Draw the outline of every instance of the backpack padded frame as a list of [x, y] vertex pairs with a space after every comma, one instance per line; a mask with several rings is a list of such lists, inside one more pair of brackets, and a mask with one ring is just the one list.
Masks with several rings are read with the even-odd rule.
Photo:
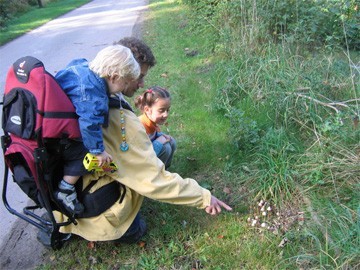
[[[62, 246], [63, 238], [59, 232], [59, 227], [72, 223], [77, 224], [76, 218], [81, 218], [97, 216], [110, 207], [117, 201], [121, 202], [125, 194], [125, 187], [115, 181], [92, 193], [89, 194], [90, 186], [83, 190], [82, 181], [78, 181], [77, 188], [78, 194], [85, 204], [86, 211], [80, 216], [73, 216], [55, 200], [53, 187], [62, 179], [63, 166], [61, 161], [56, 153], [62, 150], [68, 139], [77, 139], [81, 137], [76, 113], [73, 105], [70, 100], [52, 75], [46, 71], [42, 62], [34, 57], [26, 56], [17, 60], [10, 68], [7, 75], [3, 100], [2, 119], [2, 127], [5, 135], [0, 138], [4, 154], [5, 165], [3, 192], [3, 202], [8, 211], [35, 226], [50, 237], [51, 241], [49, 245], [55, 250]], [[36, 205], [24, 207], [22, 214], [10, 206], [7, 200], [7, 190], [9, 171], [13, 174], [13, 179]], [[53, 215], [54, 210], [60, 211], [70, 218], [65, 223], [57, 223]], [[47, 212], [47, 219], [35, 214], [33, 209], [44, 208]], [[94, 179], [93, 184], [97, 181]]]

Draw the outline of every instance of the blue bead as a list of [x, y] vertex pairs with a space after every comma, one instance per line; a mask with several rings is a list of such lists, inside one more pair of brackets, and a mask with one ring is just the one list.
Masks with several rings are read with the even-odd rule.
[[120, 150], [124, 152], [128, 150], [129, 148], [128, 144], [126, 142], [122, 142], [120, 146]]

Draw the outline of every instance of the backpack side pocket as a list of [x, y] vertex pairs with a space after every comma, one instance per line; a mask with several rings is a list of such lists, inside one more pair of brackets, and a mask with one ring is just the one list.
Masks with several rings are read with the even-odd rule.
[[4, 131], [15, 135], [21, 138], [26, 139], [33, 139], [35, 135], [36, 118], [36, 114], [37, 102], [35, 96], [29, 91], [25, 89], [19, 88], [13, 88], [9, 93], [4, 96], [3, 107], [3, 112], [2, 127]]

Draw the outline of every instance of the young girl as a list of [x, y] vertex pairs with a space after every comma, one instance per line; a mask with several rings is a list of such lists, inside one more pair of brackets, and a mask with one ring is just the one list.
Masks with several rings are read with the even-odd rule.
[[[85, 59], [77, 59], [72, 61], [65, 69], [58, 72], [55, 77], [58, 82], [67, 95], [71, 100], [79, 117], [79, 124], [82, 138], [82, 142], [72, 141], [66, 148], [66, 152], [64, 155], [64, 176], [58, 187], [55, 196], [70, 213], [79, 214], [84, 211], [83, 205], [78, 201], [76, 191], [74, 185], [80, 177], [86, 173], [83, 163], [84, 156], [88, 152], [96, 156], [100, 166], [112, 162], [112, 156], [106, 152], [104, 145], [102, 134], [102, 127], [108, 114], [109, 95], [118, 93], [122, 91], [126, 91], [131, 82], [139, 77], [140, 73], [140, 67], [133, 55], [130, 49], [120, 45], [113, 45], [102, 49], [90, 63]], [[86, 150], [82, 150], [84, 144]]]
[[159, 125], [163, 125], [167, 120], [171, 104], [171, 100], [169, 92], [165, 89], [157, 86], [153, 86], [147, 90], [140, 96], [136, 97], [135, 102], [135, 106], [141, 110], [142, 114], [138, 117], [144, 126], [149, 137], [153, 144], [154, 149], [156, 154], [160, 160], [162, 160], [166, 168], [170, 167], [173, 155], [176, 149], [176, 142], [174, 138], [161, 132]]

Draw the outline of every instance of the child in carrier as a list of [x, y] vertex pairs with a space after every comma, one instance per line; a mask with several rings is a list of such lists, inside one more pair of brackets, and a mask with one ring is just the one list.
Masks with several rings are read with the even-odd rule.
[[144, 126], [149, 137], [152, 142], [155, 151], [158, 158], [162, 160], [166, 168], [170, 167], [172, 160], [173, 155], [176, 149], [176, 142], [172, 136], [162, 133], [159, 126], [165, 124], [168, 117], [169, 112], [171, 104], [171, 100], [170, 95], [167, 89], [157, 86], [153, 86], [147, 90], [141, 95], [135, 98], [135, 106], [141, 110], [142, 114], [138, 117]]
[[58, 82], [73, 104], [79, 117], [78, 121], [81, 133], [83, 144], [87, 150], [82, 150], [82, 143], [74, 141], [65, 147], [68, 153], [65, 156], [66, 169], [64, 171], [64, 176], [58, 185], [58, 189], [55, 193], [55, 197], [61, 202], [68, 211], [75, 214], [79, 214], [84, 211], [84, 207], [77, 197], [76, 191], [74, 186], [79, 178], [87, 172], [84, 167], [82, 161], [87, 151], [96, 156], [99, 166], [112, 162], [112, 156], [105, 149], [102, 134], [102, 126], [105, 122], [108, 112], [109, 95], [117, 93], [121, 91], [125, 91], [130, 82], [138, 78], [140, 74], [140, 68], [129, 49], [120, 45], [113, 45], [102, 49], [90, 63], [85, 59], [76, 59], [70, 62], [65, 69], [58, 72], [55, 77]]

